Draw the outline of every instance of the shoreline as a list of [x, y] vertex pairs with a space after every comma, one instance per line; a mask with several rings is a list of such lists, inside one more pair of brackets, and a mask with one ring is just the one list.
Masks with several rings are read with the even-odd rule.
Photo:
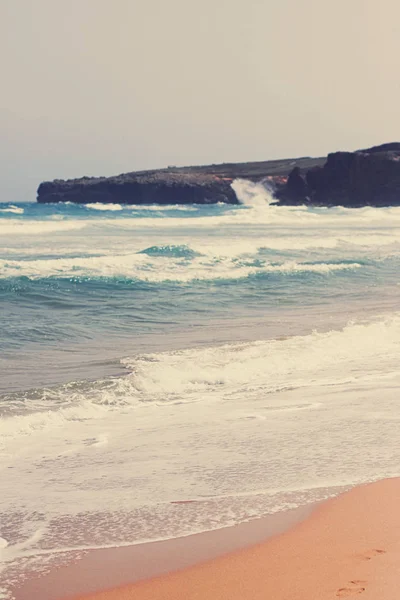
[[400, 512], [398, 508], [400, 500], [400, 478], [392, 478], [356, 487], [317, 506], [308, 518], [293, 523], [291, 528], [254, 545], [214, 558], [208, 555], [208, 560], [183, 569], [127, 585], [115, 586], [97, 593], [72, 596], [66, 593], [58, 599], [103, 600], [232, 600], [324, 600], [362, 595], [363, 600], [397, 600], [400, 583]]
[[61, 600], [99, 593], [104, 589], [115, 588], [162, 576], [172, 572], [180, 571], [206, 561], [220, 557], [263, 542], [288, 530], [307, 518], [319, 503], [311, 503], [294, 509], [286, 510], [236, 525], [164, 540], [136, 544], [125, 546], [89, 550], [84, 556], [61, 567], [53, 569], [46, 575], [27, 578], [25, 584], [13, 590], [15, 600]]

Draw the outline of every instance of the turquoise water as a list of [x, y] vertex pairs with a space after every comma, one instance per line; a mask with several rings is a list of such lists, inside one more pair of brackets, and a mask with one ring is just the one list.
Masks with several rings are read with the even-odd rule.
[[[318, 310], [342, 303], [347, 307], [349, 302], [382, 300], [381, 284], [395, 285], [399, 261], [396, 255], [381, 256], [380, 242], [390, 249], [392, 228], [384, 236], [380, 230], [372, 250], [362, 238], [369, 233], [368, 224], [354, 240], [353, 222], [347, 224], [343, 211], [309, 211], [257, 206], [234, 208], [222, 205], [213, 207], [125, 208], [113, 204], [111, 211], [100, 205], [3, 205], [0, 211], [2, 240], [0, 259], [0, 291], [4, 315], [0, 343], [6, 371], [0, 382], [0, 391], [29, 389], [36, 380], [43, 384], [63, 381], [76, 375], [95, 376], [99, 373], [92, 360], [118, 359], [114, 346], [147, 348], [168, 342], [159, 336], [195, 329], [201, 332], [211, 321], [244, 320], [261, 317], [280, 318], [289, 311], [312, 310], [317, 297]], [[342, 239], [331, 238], [330, 221], [341, 228]], [[52, 353], [62, 351], [65, 357], [52, 361]], [[295, 227], [305, 219], [307, 230]]]
[[[358, 482], [398, 473], [400, 453], [397, 431], [400, 414], [397, 399], [400, 340], [399, 281], [400, 255], [400, 209], [274, 207], [265, 189], [246, 182], [234, 183], [241, 206], [138, 207], [17, 204], [0, 203], [0, 289], [1, 311], [0, 354], [0, 469], [5, 491], [0, 499], [0, 557], [3, 561], [4, 596], [28, 566], [40, 571], [88, 548], [128, 544], [225, 526], [327, 496]], [[197, 500], [194, 504], [170, 504], [185, 499]]]

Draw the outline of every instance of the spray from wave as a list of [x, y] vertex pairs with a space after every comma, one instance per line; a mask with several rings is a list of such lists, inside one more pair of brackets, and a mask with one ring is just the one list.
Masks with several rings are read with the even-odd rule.
[[272, 191], [267, 188], [263, 183], [255, 183], [247, 180], [237, 179], [232, 183], [232, 187], [239, 201], [242, 205], [255, 207], [260, 206], [267, 206], [271, 204], [275, 201], [272, 195]]

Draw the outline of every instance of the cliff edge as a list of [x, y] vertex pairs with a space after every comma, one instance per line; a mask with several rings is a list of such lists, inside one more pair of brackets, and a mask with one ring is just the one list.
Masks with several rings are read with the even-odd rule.
[[239, 204], [231, 185], [238, 178], [263, 183], [272, 190], [278, 204], [285, 205], [343, 206], [347, 207], [376, 206], [400, 206], [400, 141], [353, 152], [337, 152], [329, 154], [327, 158], [301, 158], [270, 161], [173, 168], [128, 173], [110, 177], [87, 177], [69, 180], [57, 180], [41, 183], [37, 193], [37, 202], [42, 203], [70, 202], [84, 204], [90, 203], [147, 204], [169, 205], [174, 204], [210, 204], [221, 203]]
[[297, 165], [303, 170], [325, 163], [325, 158], [302, 158], [271, 161], [186, 167], [170, 167], [165, 169], [127, 173], [111, 177], [86, 177], [70, 180], [57, 180], [41, 183], [37, 193], [37, 202], [42, 203], [72, 202], [77, 203], [112, 203], [140, 205], [145, 204], [212, 204], [222, 202], [236, 205], [238, 201], [230, 183], [239, 178], [254, 181], [270, 180], [273, 186], [285, 183], [290, 172]]

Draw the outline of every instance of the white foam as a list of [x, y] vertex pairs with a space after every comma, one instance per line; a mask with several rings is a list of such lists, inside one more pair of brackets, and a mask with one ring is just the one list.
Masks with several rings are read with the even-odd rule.
[[124, 360], [125, 364], [134, 370], [133, 380], [136, 388], [147, 396], [161, 400], [177, 393], [181, 399], [190, 398], [193, 392], [217, 390], [219, 395], [223, 389], [231, 393], [242, 390], [243, 385], [262, 387], [266, 394], [281, 389], [310, 385], [311, 380], [320, 385], [322, 380], [337, 381], [364, 377], [377, 369], [376, 361], [384, 351], [386, 366], [394, 367], [400, 356], [400, 315], [388, 319], [366, 324], [350, 324], [342, 330], [319, 333], [279, 340], [263, 341], [245, 344], [235, 344], [212, 348], [189, 350], [146, 356], [142, 359]]
[[255, 183], [247, 180], [237, 179], [232, 183], [232, 187], [237, 197], [241, 204], [252, 207], [257, 206], [265, 206], [270, 204], [275, 201], [271, 190], [261, 183]]
[[231, 257], [216, 257], [202, 256], [191, 259], [160, 256], [155, 257], [137, 253], [132, 255], [109, 255], [97, 257], [67, 259], [63, 258], [15, 261], [16, 260], [0, 260], [0, 272], [2, 277], [14, 277], [23, 276], [35, 279], [50, 277], [65, 278], [122, 277], [155, 283], [169, 281], [186, 283], [192, 281], [209, 280], [242, 279], [257, 274], [280, 273], [284, 274], [307, 273], [327, 274], [337, 271], [358, 269], [362, 266], [357, 263], [344, 263], [332, 264], [326, 263], [312, 264], [293, 261], [289, 261], [279, 264], [271, 264], [267, 261], [255, 266]]
[[86, 223], [82, 221], [65, 221], [61, 222], [43, 221], [35, 221], [13, 220], [10, 219], [0, 222], [0, 235], [38, 235], [59, 232], [64, 232], [86, 228]]
[[90, 209], [94, 210], [103, 211], [118, 211], [122, 210], [122, 206], [120, 204], [106, 203], [108, 204], [98, 203], [92, 203], [90, 204], [86, 204], [85, 206]]
[[22, 214], [24, 213], [24, 209], [22, 207], [18, 207], [14, 205], [10, 205], [9, 207], [4, 209], [0, 209], [0, 212], [10, 213], [17, 214]]
[[[297, 206], [283, 207], [269, 204], [271, 198], [267, 190], [264, 198], [255, 192], [253, 197], [254, 205], [248, 204], [240, 206], [225, 206], [225, 210], [220, 214], [213, 214], [212, 207], [207, 209], [212, 212], [208, 216], [200, 215], [186, 218], [183, 224], [181, 218], [163, 215], [158, 218], [118, 219], [102, 224], [121, 229], [159, 229], [163, 228], [172, 230], [184, 228], [208, 228], [212, 229], [219, 225], [237, 227], [243, 225], [257, 227], [266, 226], [287, 228], [298, 227], [313, 229], [321, 235], [326, 230], [334, 228], [341, 229], [343, 236], [350, 236], [355, 227], [384, 227], [388, 230], [400, 228], [400, 207], [392, 208], [386, 208], [346, 209], [342, 208], [328, 209], [318, 208], [310, 209], [305, 206]], [[158, 212], [162, 212], [164, 208], [160, 206]], [[215, 207], [216, 213], [220, 208]], [[134, 207], [140, 210], [144, 208]]]
[[201, 205], [126, 205], [125, 209], [126, 207], [134, 211], [153, 211], [157, 212], [170, 211], [196, 212], [202, 209]]
[[89, 209], [101, 211], [116, 211], [127, 210], [139, 212], [143, 211], [162, 212], [174, 210], [174, 211], [191, 212], [195, 212], [199, 210], [199, 207], [188, 205], [189, 206], [179, 205], [124, 205], [109, 203], [90, 203], [85, 205]]
[[[123, 359], [121, 363], [133, 373], [127, 376], [97, 383], [90, 387], [67, 386], [52, 390], [43, 390], [43, 403], [39, 396], [30, 402], [31, 413], [0, 419], [0, 432], [2, 440], [12, 437], [19, 440], [21, 436], [56, 428], [63, 428], [67, 423], [90, 419], [94, 421], [104, 418], [108, 412], [128, 407], [140, 408], [153, 404], [202, 402], [206, 399], [227, 400], [239, 395], [257, 393], [269, 394], [297, 388], [319, 386], [344, 381], [365, 380], [377, 373], [387, 378], [389, 373], [397, 373], [397, 365], [400, 358], [400, 313], [386, 318], [366, 323], [348, 324], [344, 329], [280, 339], [158, 353]], [[109, 431], [84, 440], [86, 445], [105, 446], [109, 441]], [[51, 405], [60, 406], [59, 410], [47, 410]], [[315, 403], [306, 403], [307, 408], [316, 407]], [[305, 402], [295, 405], [303, 408]], [[280, 406], [280, 410], [289, 408]]]
[[[398, 404], [400, 344], [400, 314], [364, 323], [350, 323], [343, 329], [294, 337], [283, 312], [280, 327], [287, 338], [137, 355], [123, 359], [127, 376], [25, 392], [23, 402], [1, 402], [5, 414], [0, 418], [1, 475], [0, 514], [6, 516], [8, 528], [0, 531], [11, 542], [0, 541], [0, 553], [10, 561], [34, 556], [49, 557], [67, 550], [128, 544], [139, 541], [166, 538], [223, 526], [326, 496], [326, 486], [343, 485], [396, 474], [398, 467]], [[400, 253], [400, 209], [314, 209], [271, 206], [268, 192], [245, 183], [239, 193], [246, 205], [231, 207], [125, 207], [122, 213], [78, 220], [64, 213], [41, 221], [0, 220], [0, 233], [11, 233], [2, 243], [1, 276], [54, 277], [126, 277], [150, 282], [237, 279], [260, 273], [287, 276], [301, 272], [321, 274], [321, 284], [332, 274], [332, 287], [336, 294], [335, 273], [353, 269], [362, 286], [364, 273], [374, 286], [375, 276], [398, 278], [397, 261], [381, 262]], [[196, 498], [195, 505], [171, 505], [171, 501]], [[174, 247], [187, 245], [186, 256], [174, 256]], [[169, 210], [190, 212], [184, 219], [170, 216]], [[140, 253], [156, 245], [160, 256]], [[261, 329], [271, 326], [270, 314]], [[332, 314], [341, 309], [331, 303]]]
[[[126, 377], [44, 390], [24, 397], [25, 412], [0, 419], [0, 439], [2, 444], [1, 479], [6, 482], [0, 496], [0, 513], [18, 520], [18, 539], [7, 545], [3, 540], [1, 550], [8, 566], [15, 559], [33, 557], [41, 560], [67, 550], [129, 544], [145, 540], [166, 538], [219, 527], [322, 498], [333, 492], [327, 487], [345, 485], [398, 473], [398, 421], [392, 418], [398, 411], [400, 343], [400, 313], [366, 323], [350, 323], [341, 330], [247, 343], [238, 343], [132, 356], [123, 361], [128, 370]], [[177, 506], [174, 501], [195, 498], [196, 503]], [[50, 405], [61, 407], [48, 411]]]

